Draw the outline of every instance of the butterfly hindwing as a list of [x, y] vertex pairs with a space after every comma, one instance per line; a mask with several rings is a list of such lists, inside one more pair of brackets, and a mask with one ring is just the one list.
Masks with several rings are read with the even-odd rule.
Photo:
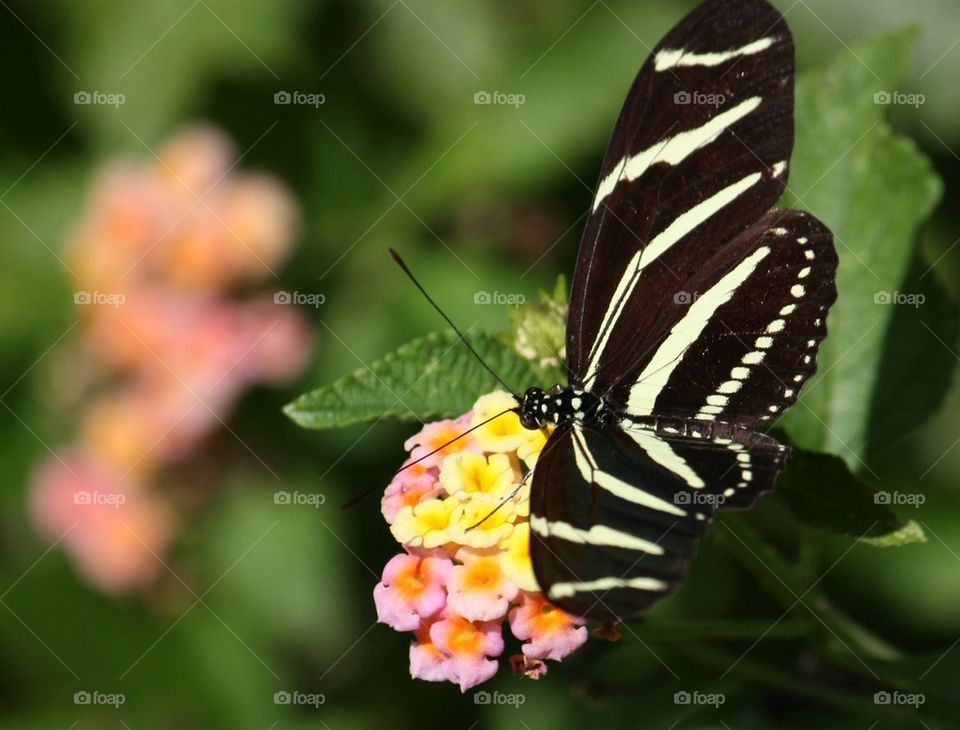
[[705, 423], [701, 431], [690, 431], [677, 421], [674, 435], [645, 428], [627, 430], [566, 425], [557, 429], [546, 444], [534, 471], [531, 501], [531, 554], [536, 578], [552, 601], [572, 614], [598, 619], [623, 618], [635, 615], [673, 591], [685, 575], [696, 545], [717, 508], [749, 506], [758, 495], [771, 488], [784, 462], [786, 450], [771, 439], [740, 429]]

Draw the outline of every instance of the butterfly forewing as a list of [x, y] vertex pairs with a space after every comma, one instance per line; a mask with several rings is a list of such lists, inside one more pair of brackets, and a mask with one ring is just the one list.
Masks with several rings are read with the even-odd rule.
[[625, 364], [635, 362], [655, 317], [698, 271], [700, 264], [766, 212], [784, 192], [793, 140], [793, 44], [788, 28], [779, 13], [763, 0], [707, 1], [666, 35], [643, 66], [628, 95], [611, 140], [584, 233], [573, 282], [567, 332], [568, 373], [571, 384], [599, 388], [622, 377]]

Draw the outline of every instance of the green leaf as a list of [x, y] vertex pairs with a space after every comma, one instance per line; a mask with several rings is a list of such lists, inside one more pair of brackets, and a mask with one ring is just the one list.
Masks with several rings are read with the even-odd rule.
[[[402, 346], [366, 369], [360, 369], [328, 386], [323, 387], [302, 396], [285, 407], [286, 414], [303, 427], [318, 429], [337, 427], [389, 417], [412, 421], [454, 416], [468, 411], [479, 396], [500, 387], [479, 361], [462, 345], [451, 330], [431, 334]], [[470, 332], [470, 341], [483, 360], [508, 383], [517, 389], [544, 382], [542, 371], [493, 336]]]
[[918, 251], [910, 270], [899, 290], [914, 295], [915, 305], [894, 306], [878, 365], [877, 384], [871, 400], [867, 450], [868, 457], [878, 456], [883, 449], [912, 431], [940, 406], [950, 386], [957, 360], [951, 348], [958, 335], [957, 308], [948, 296], [941, 281]]
[[858, 539], [878, 547], [893, 546], [927, 541], [923, 531], [914, 521], [903, 523], [889, 507], [889, 494], [875, 491], [855, 476], [842, 459], [832, 455], [795, 450], [787, 469], [779, 480], [776, 494], [800, 521], [810, 526]]
[[819, 374], [804, 390], [800, 403], [783, 421], [793, 440], [806, 448], [829, 451], [844, 458], [854, 469], [862, 466], [868, 442], [876, 388], [891, 386], [881, 378], [881, 356], [896, 306], [882, 303], [882, 293], [898, 292], [913, 259], [917, 231], [940, 197], [941, 185], [928, 159], [919, 151], [913, 141], [894, 133], [884, 119], [889, 106], [875, 103], [874, 94], [898, 90], [908, 70], [915, 32], [901, 31], [868, 40], [840, 53], [826, 68], [799, 76], [796, 95], [797, 142], [785, 205], [811, 210], [834, 231], [840, 263], [837, 279], [839, 297], [828, 318], [829, 335], [819, 351]]

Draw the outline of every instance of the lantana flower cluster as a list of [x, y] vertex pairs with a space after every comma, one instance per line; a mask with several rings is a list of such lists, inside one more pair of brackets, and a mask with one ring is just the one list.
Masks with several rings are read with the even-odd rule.
[[72, 273], [77, 326], [48, 358], [49, 378], [58, 403], [70, 403], [78, 425], [72, 444], [59, 449], [36, 471], [31, 490], [31, 516], [41, 532], [64, 547], [80, 571], [90, 582], [108, 591], [129, 591], [151, 582], [174, 535], [173, 509], [169, 499], [170, 467], [198, 453], [207, 436], [223, 425], [238, 397], [254, 383], [279, 383], [297, 375], [306, 363], [311, 337], [303, 314], [261, 289], [290, 253], [299, 213], [289, 192], [272, 176], [235, 170], [238, 155], [226, 136], [211, 127], [195, 126], [181, 132], [142, 160], [118, 159], [99, 169], [84, 213], [68, 232], [63, 258]]
[[532, 678], [546, 672], [546, 660], [561, 660], [587, 641], [586, 622], [551, 605], [537, 585], [530, 558], [529, 498], [530, 480], [522, 477], [533, 467], [546, 439], [542, 432], [523, 429], [515, 413], [505, 413], [483, 425], [479, 424], [516, 405], [511, 395], [498, 391], [481, 397], [470, 412], [456, 419], [430, 423], [405, 443], [409, 458], [387, 488], [382, 499], [382, 513], [403, 550], [386, 564], [374, 594], [379, 620], [398, 631], [413, 632], [409, 667], [412, 678], [458, 683], [462, 692], [491, 678], [498, 671], [498, 659], [505, 650], [504, 623], [521, 645], [521, 653], [510, 660], [514, 668]]

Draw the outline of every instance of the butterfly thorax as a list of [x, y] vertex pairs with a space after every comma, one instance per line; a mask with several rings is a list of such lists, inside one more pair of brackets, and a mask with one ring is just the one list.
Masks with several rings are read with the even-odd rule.
[[531, 430], [539, 429], [547, 425], [556, 425], [572, 422], [582, 424], [604, 425], [612, 419], [612, 411], [602, 398], [592, 393], [563, 387], [558, 385], [547, 391], [534, 387], [527, 390], [521, 399], [519, 411], [520, 421], [524, 428]]

